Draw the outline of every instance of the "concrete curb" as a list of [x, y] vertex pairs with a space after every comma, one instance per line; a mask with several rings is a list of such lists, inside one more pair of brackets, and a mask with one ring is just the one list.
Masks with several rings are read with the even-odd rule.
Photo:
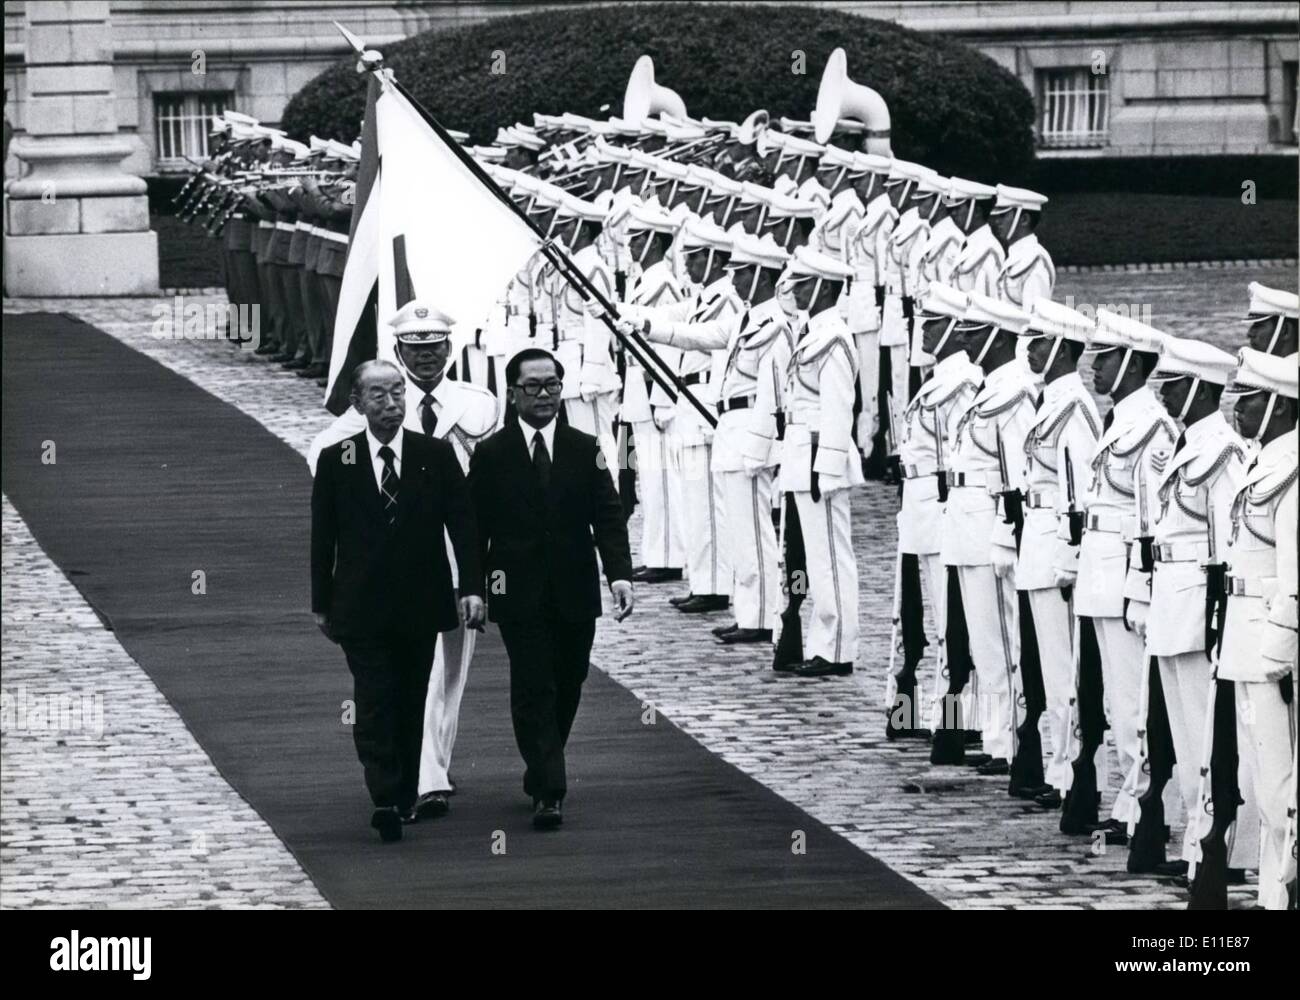
[[1215, 270], [1297, 266], [1297, 258], [1270, 258], [1268, 259], [1245, 259], [1202, 261], [1080, 265], [1062, 265], [1057, 268], [1058, 273], [1077, 274], [1116, 272], [1147, 273], [1175, 271], [1215, 269]]

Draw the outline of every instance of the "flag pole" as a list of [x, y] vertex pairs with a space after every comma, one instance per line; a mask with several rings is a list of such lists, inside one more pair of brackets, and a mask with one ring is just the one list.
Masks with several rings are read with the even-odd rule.
[[[440, 123], [389, 70], [385, 76], [380, 53], [367, 59], [363, 41], [334, 21], [335, 26], [359, 56], [366, 71], [376, 74], [382, 84], [391, 85], [421, 116], [450, 150], [493, 195], [531, 229], [541, 242], [541, 251], [558, 272], [579, 294], [585, 302], [594, 298], [604, 311], [600, 317], [608, 329], [657, 384], [674, 400], [681, 394], [689, 401], [711, 427], [717, 427], [717, 417], [692, 393], [677, 374], [668, 367], [650, 345], [633, 329], [630, 338], [622, 332], [611, 318], [619, 318], [618, 310], [575, 264], [566, 252], [547, 239], [534, 222], [509, 197], [469, 154], [465, 152]], [[648, 357], [662, 369], [662, 373], [646, 362]]]

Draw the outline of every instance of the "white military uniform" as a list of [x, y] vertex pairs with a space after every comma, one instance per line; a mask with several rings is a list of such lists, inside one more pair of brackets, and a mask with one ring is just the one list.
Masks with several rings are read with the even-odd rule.
[[775, 466], [779, 457], [776, 441], [776, 414], [780, 405], [781, 387], [791, 352], [791, 336], [785, 315], [774, 297], [737, 315], [728, 313], [712, 320], [652, 325], [651, 338], [685, 350], [721, 351], [723, 362], [718, 405], [721, 411], [712, 444], [711, 468], [721, 484], [727, 533], [725, 544], [734, 578], [733, 601], [737, 624], [741, 629], [775, 629], [781, 609], [781, 586], [775, 530], [771, 519]]
[[[879, 420], [881, 309], [877, 307], [876, 289], [886, 287], [888, 241], [899, 216], [882, 189], [865, 207], [863, 219], [849, 235], [845, 262], [853, 269], [854, 277], [849, 293], [848, 323], [859, 359], [859, 382], [862, 401], [862, 409], [856, 430], [856, 441], [864, 455], [870, 455]], [[885, 299], [885, 308], [889, 309], [889, 298]]]
[[[1069, 544], [1069, 510], [1082, 511], [1089, 462], [1101, 432], [1101, 420], [1094, 401], [1075, 370], [1046, 383], [1026, 439], [1027, 489], [1024, 498], [1024, 526], [1015, 572], [1016, 589], [1026, 592], [1033, 619], [1046, 701], [1044, 719], [1048, 732], [1045, 780], [1063, 793], [1070, 789], [1073, 780], [1070, 710], [1074, 689], [1072, 644], [1075, 633], [1073, 607], [1061, 594], [1062, 570], [1077, 564], [1079, 549]], [[1080, 314], [1043, 299], [1034, 308], [1030, 334], [1085, 342], [1091, 322]]]
[[[1287, 884], [1296, 878], [1295, 698], [1297, 651], [1297, 435], [1294, 429], [1262, 447], [1232, 504], [1232, 526], [1227, 552], [1229, 591], [1218, 677], [1234, 682], [1237, 706], [1238, 751], [1242, 762], [1241, 773], [1254, 786], [1242, 796], [1256, 802], [1261, 822], [1258, 903], [1269, 910], [1287, 907]], [[1295, 400], [1297, 392], [1296, 355], [1278, 359], [1245, 348], [1233, 389], [1275, 391]], [[1293, 703], [1284, 702], [1279, 682], [1290, 676]], [[1239, 809], [1237, 822], [1240, 829], [1245, 818]]]
[[[468, 663], [463, 663], [466, 630], [462, 622], [456, 629], [440, 633], [426, 698], [418, 790], [420, 794], [450, 790], [448, 773], [458, 727], [459, 710], [467, 678]], [[498, 407], [496, 398], [484, 388], [461, 381], [442, 378], [428, 395], [438, 421], [433, 436], [448, 441], [455, 451], [463, 472], [467, 472], [473, 448], [496, 429]], [[352, 407], [314, 438], [308, 453], [308, 463], [313, 473], [321, 451], [364, 430], [367, 419]], [[424, 434], [422, 418], [426, 395], [407, 375], [403, 427], [417, 434]], [[458, 569], [449, 537], [447, 550], [453, 586], [458, 586]], [[402, 319], [414, 304], [410, 302], [391, 322]]]
[[[1074, 594], [1074, 614], [1092, 619], [1101, 661], [1106, 715], [1122, 774], [1128, 773], [1140, 755], [1141, 683], [1147, 660], [1141, 635], [1127, 626], [1123, 613], [1126, 598], [1145, 602], [1149, 595], [1149, 575], [1140, 572], [1140, 559], [1130, 564], [1129, 547], [1144, 531], [1149, 533], [1157, 518], [1159, 471], [1172, 452], [1177, 429], [1150, 388], [1143, 386], [1115, 403], [1090, 462], [1091, 474], [1084, 503], [1086, 517]], [[1147, 326], [1098, 310], [1098, 336], [1089, 345], [1156, 352], [1164, 336]], [[1132, 787], [1117, 794], [1111, 817], [1123, 823], [1137, 823], [1140, 810]], [[1099, 773], [1099, 787], [1104, 787], [1104, 771]]]
[[1005, 252], [988, 225], [984, 224], [966, 237], [952, 274], [952, 284], [960, 290], [968, 293], [973, 292], [994, 297], [998, 296], [998, 279], [1005, 261]]
[[909, 367], [913, 362], [913, 332], [910, 322], [903, 311], [903, 299], [911, 300], [914, 306], [923, 294], [922, 260], [930, 230], [929, 223], [916, 207], [909, 207], [901, 214], [889, 242], [890, 277], [894, 280], [888, 294], [898, 297], [901, 338], [901, 349], [891, 353], [891, 390], [895, 405], [900, 410], [909, 399]]
[[[1034, 417], [1034, 389], [1030, 371], [1014, 359], [989, 372], [979, 392], [957, 427], [949, 478], [950, 490], [945, 512], [941, 559], [945, 566], [957, 566], [972, 661], [979, 677], [981, 726], [985, 753], [996, 760], [1010, 761], [1015, 755], [1014, 732], [1022, 720], [1017, 600], [1013, 572], [999, 578], [991, 565], [994, 547], [1015, 547], [1010, 525], [1003, 523], [996, 497], [1004, 488], [999, 456], [999, 442], [1007, 464], [1005, 489], [1023, 488], [1025, 479], [1025, 441]], [[978, 323], [997, 317], [996, 327], [1009, 322], [1006, 306], [981, 296], [972, 298], [967, 320]]]
[[[620, 385], [612, 354], [612, 337], [603, 320], [586, 312], [582, 297], [574, 287], [567, 285], [558, 297], [559, 326], [555, 352], [565, 370], [562, 393], [566, 416], [571, 426], [598, 438], [611, 469], [618, 469], [613, 430]], [[572, 255], [574, 264], [608, 300], [616, 299], [613, 275], [593, 243]]]
[[[929, 720], [932, 732], [941, 725], [946, 685], [943, 678], [947, 588], [941, 558], [944, 506], [939, 497], [938, 477], [951, 468], [957, 427], [978, 393], [984, 375], [963, 350], [957, 350], [938, 361], [905, 410], [898, 448], [903, 482], [902, 506], [897, 517], [899, 554], [916, 554], [934, 619], [939, 651], [936, 661]], [[928, 316], [948, 315], [953, 321], [959, 320], [965, 308], [965, 296], [933, 284], [924, 303], [917, 306]], [[974, 693], [969, 684], [963, 692], [962, 718], [976, 719]], [[892, 693], [887, 692], [888, 704], [893, 705]]]
[[[632, 426], [636, 447], [638, 491], [642, 517], [640, 556], [646, 566], [653, 568], [683, 568], [685, 563], [685, 526], [680, 474], [680, 446], [671, 428], [674, 412], [673, 403], [656, 382], [648, 386], [649, 377], [630, 355], [625, 370], [621, 419]], [[673, 304], [682, 301], [682, 291], [667, 260], [660, 260], [640, 273], [629, 288], [628, 304], [633, 307], [654, 308]], [[665, 364], [675, 369], [680, 356], [674, 348], [664, 348], [657, 352]]]
[[997, 280], [999, 297], [1027, 311], [1040, 299], [1051, 300], [1055, 282], [1055, 268], [1049, 253], [1041, 244], [1035, 234], [1030, 233], [1010, 244]]
[[[857, 565], [852, 542], [850, 488], [865, 482], [852, 436], [854, 389], [857, 374], [853, 347], [847, 326], [833, 306], [811, 317], [795, 345], [787, 367], [782, 400], [787, 420], [781, 450], [779, 489], [794, 493], [805, 546], [809, 594], [814, 608], [804, 650], [807, 660], [819, 657], [832, 664], [852, 664], [856, 659], [859, 633]], [[817, 474], [820, 500], [812, 499], [812, 473]], [[802, 249], [795, 256], [809, 258]]]

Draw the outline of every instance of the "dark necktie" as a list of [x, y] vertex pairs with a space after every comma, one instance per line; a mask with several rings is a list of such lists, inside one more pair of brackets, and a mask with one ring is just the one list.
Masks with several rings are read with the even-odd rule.
[[1115, 414], [1113, 408], [1105, 415], [1103, 422], [1103, 431], [1109, 430], [1113, 423]]
[[534, 435], [533, 444], [533, 465], [538, 477], [541, 487], [544, 492], [549, 489], [551, 466], [551, 459], [542, 433], [539, 429]]
[[1174, 451], [1174, 457], [1176, 457], [1186, 444], [1186, 432], [1181, 432], [1176, 443]]
[[378, 455], [383, 463], [380, 485], [382, 503], [385, 518], [390, 525], [395, 523], [397, 508], [397, 500], [399, 485], [399, 479], [394, 464], [395, 454], [387, 444], [379, 448]]
[[438, 425], [437, 415], [434, 409], [432, 394], [426, 393], [421, 401], [420, 408], [421, 422], [424, 433], [430, 437], [434, 436]]

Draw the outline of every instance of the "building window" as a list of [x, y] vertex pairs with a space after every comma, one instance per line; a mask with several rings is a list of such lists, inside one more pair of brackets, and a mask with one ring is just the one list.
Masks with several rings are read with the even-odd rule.
[[1093, 73], [1089, 67], [1040, 70], [1038, 76], [1039, 105], [1041, 109], [1040, 126], [1040, 144], [1048, 148], [1105, 146], [1108, 137], [1109, 75]]
[[227, 93], [206, 93], [202, 94], [167, 94], [155, 95], [155, 112], [156, 158], [158, 169], [184, 168], [191, 165], [187, 158], [201, 161], [207, 157], [208, 150], [207, 143], [211, 117], [223, 113], [229, 105], [231, 95]]
[[1283, 63], [1283, 112], [1280, 124], [1281, 141], [1285, 143], [1296, 144], [1300, 141], [1300, 77], [1297, 61], [1288, 61]]

